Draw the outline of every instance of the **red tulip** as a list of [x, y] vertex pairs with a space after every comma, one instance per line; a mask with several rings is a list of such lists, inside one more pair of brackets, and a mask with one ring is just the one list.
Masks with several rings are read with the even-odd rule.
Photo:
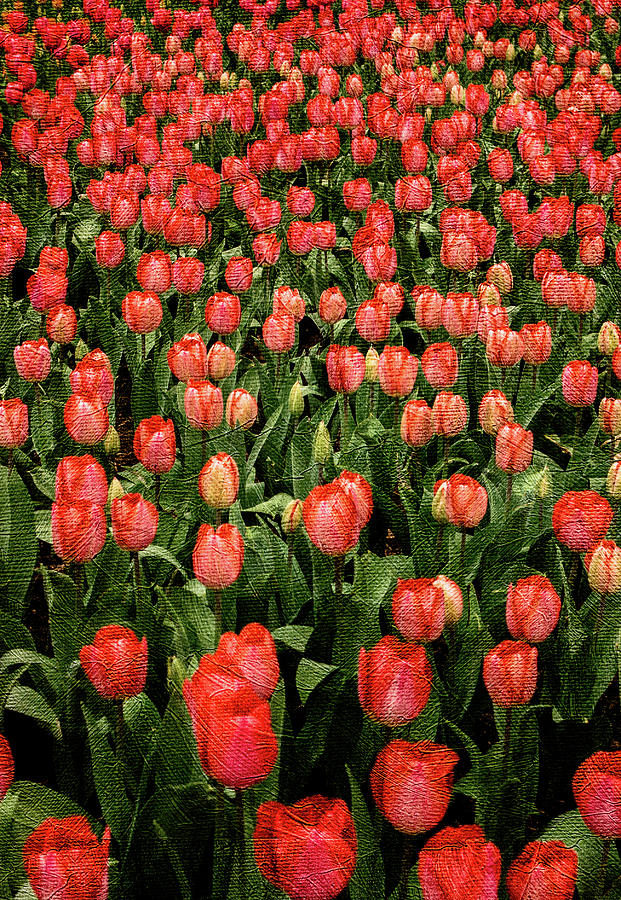
[[173, 420], [164, 420], [161, 416], [155, 415], [141, 421], [135, 431], [133, 442], [134, 453], [136, 457], [148, 471], [157, 474], [170, 471], [174, 464], [176, 456], [176, 444]]
[[280, 673], [274, 640], [270, 632], [260, 623], [248, 623], [238, 635], [230, 631], [222, 635], [213, 658], [222, 667], [249, 681], [256, 693], [264, 700], [269, 700], [277, 685]]
[[463, 338], [476, 333], [479, 314], [479, 306], [477, 300], [469, 293], [455, 293], [449, 292], [441, 305], [441, 322], [451, 337]]
[[82, 647], [79, 654], [82, 666], [88, 678], [101, 696], [109, 699], [118, 700], [138, 695], [144, 690], [147, 674], [147, 641], [145, 636], [140, 642], [131, 629], [112, 623], [99, 629], [94, 638], [93, 644]]
[[352, 394], [359, 388], [363, 381], [366, 367], [364, 355], [354, 346], [346, 347], [333, 344], [329, 347], [326, 357], [326, 365], [329, 385], [334, 392]]
[[131, 291], [124, 298], [122, 304], [122, 314], [124, 320], [132, 332], [140, 334], [147, 334], [157, 329], [161, 323], [163, 314], [162, 307], [159, 297], [152, 291]]
[[234, 370], [236, 362], [235, 351], [230, 347], [220, 341], [216, 341], [210, 348], [207, 355], [207, 377], [214, 381], [221, 380], [228, 377]]
[[110, 830], [106, 827], [101, 841], [95, 836], [86, 817], [77, 815], [61, 819], [51, 817], [46, 819], [32, 831], [23, 846], [24, 867], [31, 886], [38, 900], [103, 900], [108, 895], [108, 864], [110, 837]]
[[486, 841], [482, 828], [475, 824], [458, 827], [446, 827], [435, 834], [423, 847], [419, 856], [418, 874], [424, 900], [461, 900], [465, 895], [474, 900], [490, 900], [497, 897], [501, 873], [501, 856], [497, 847], [491, 842]]
[[523, 343], [523, 358], [526, 363], [535, 366], [540, 365], [548, 360], [551, 354], [552, 340], [552, 336], [551, 329], [547, 322], [543, 321], [536, 323], [523, 325], [519, 333]]
[[428, 346], [421, 357], [421, 365], [424, 377], [433, 388], [440, 389], [450, 388], [457, 381], [458, 371], [458, 354], [450, 343], [438, 343]]
[[360, 474], [348, 471], [344, 471], [332, 482], [342, 488], [353, 502], [355, 507], [358, 524], [360, 529], [366, 526], [370, 519], [373, 509], [373, 500], [371, 484]]
[[398, 579], [397, 587], [393, 595], [392, 610], [395, 623], [399, 631], [408, 641], [433, 641], [441, 635], [446, 623], [445, 597], [442, 589], [432, 578], [418, 578], [416, 579]]
[[432, 670], [423, 646], [403, 643], [393, 636], [387, 634], [370, 652], [362, 648], [359, 654], [358, 693], [361, 705], [367, 715], [385, 725], [392, 727], [407, 724], [421, 713], [430, 696], [432, 684]]
[[246, 430], [252, 427], [256, 420], [258, 415], [258, 407], [256, 399], [247, 391], [242, 388], [237, 388], [229, 394], [226, 404], [226, 421], [230, 428], [241, 428]]
[[474, 479], [461, 473], [457, 473], [448, 478], [446, 494], [446, 513], [449, 523], [459, 528], [473, 528], [479, 524], [486, 513], [488, 501], [487, 493], [484, 487]]
[[519, 332], [516, 332], [506, 327], [500, 327], [492, 330], [488, 333], [486, 343], [486, 354], [489, 361], [492, 365], [505, 368], [509, 368], [517, 364], [523, 356], [523, 342]]
[[109, 429], [109, 419], [107, 410], [99, 395], [72, 394], [67, 401], [64, 408], [64, 424], [69, 434], [76, 442], [90, 445], [95, 444], [103, 439]]
[[21, 446], [25, 443], [28, 437], [28, 407], [22, 400], [15, 398], [0, 401], [0, 447], [11, 450]]
[[122, 261], [125, 255], [125, 246], [121, 237], [114, 232], [103, 231], [95, 241], [96, 258], [97, 264], [103, 268], [110, 269], [117, 267]]
[[401, 285], [395, 282], [379, 282], [375, 287], [374, 294], [374, 298], [386, 302], [391, 316], [397, 316], [403, 307], [404, 301], [404, 291]]
[[66, 304], [62, 303], [50, 309], [46, 317], [46, 331], [49, 339], [61, 345], [69, 343], [74, 340], [77, 330], [77, 318], [74, 309]]
[[[213, 656], [208, 654], [202, 658], [194, 675], [185, 682], [183, 690], [184, 698], [191, 716], [201, 764], [207, 775], [228, 787], [237, 790], [243, 790], [265, 780], [274, 767], [278, 753], [278, 745], [272, 728], [269, 703], [258, 695], [247, 680], [218, 665]], [[211, 528], [204, 524], [201, 528]]]
[[436, 396], [432, 409], [432, 415], [434, 430], [437, 435], [454, 436], [467, 427], [468, 414], [465, 402], [461, 396], [446, 392], [441, 392]]
[[561, 607], [560, 599], [549, 579], [541, 575], [533, 575], [518, 580], [515, 585], [509, 584], [507, 594], [506, 618], [508, 629], [513, 638], [534, 643], [540, 642], [548, 638], [558, 623]]
[[381, 812], [395, 828], [407, 834], [416, 835], [434, 828], [445, 815], [451, 795], [453, 783], [453, 771], [459, 760], [457, 753], [447, 747], [428, 741], [408, 742], [401, 740], [393, 740], [381, 750], [377, 757], [370, 775], [371, 790], [375, 801]]
[[535, 692], [537, 680], [537, 649], [522, 641], [505, 640], [489, 652], [483, 660], [483, 680], [493, 702], [498, 706], [506, 708], [527, 703], [531, 700]]
[[56, 470], [55, 489], [55, 499], [60, 502], [71, 503], [78, 501], [86, 501], [101, 506], [106, 506], [108, 494], [108, 484], [104, 468], [90, 455], [86, 454], [79, 456], [66, 456], [61, 459]]
[[219, 426], [223, 418], [223, 398], [221, 389], [206, 381], [197, 381], [189, 380], [186, 385], [184, 396], [184, 409], [189, 422], [192, 427], [201, 430], [210, 430]]
[[195, 257], [179, 257], [172, 266], [172, 282], [182, 296], [197, 294], [201, 289], [204, 276], [204, 265], [200, 260]]
[[299, 323], [305, 315], [305, 301], [297, 289], [293, 289], [288, 286], [284, 285], [279, 287], [274, 291], [272, 311], [275, 315], [284, 314], [292, 316], [295, 322]]
[[363, 302], [357, 310], [355, 318], [356, 329], [362, 338], [370, 343], [376, 343], [385, 341], [390, 333], [390, 311], [388, 305], [382, 300], [371, 298]]
[[106, 538], [106, 519], [103, 506], [84, 500], [71, 502], [53, 502], [51, 519], [54, 552], [65, 561], [83, 562], [93, 559], [104, 546]]
[[225, 271], [225, 280], [229, 289], [235, 293], [240, 294], [246, 292], [251, 286], [253, 274], [253, 270], [252, 261], [245, 257], [237, 257], [235, 256], [230, 258]]
[[416, 295], [413, 294], [416, 304], [415, 319], [419, 327], [429, 330], [434, 330], [442, 325], [443, 318], [442, 313], [444, 302], [444, 298], [437, 291], [427, 287]]
[[578, 870], [578, 856], [575, 850], [567, 847], [560, 841], [531, 841], [507, 869], [506, 882], [509, 900], [573, 900]]
[[485, 393], [480, 402], [478, 415], [480, 424], [482, 428], [487, 434], [496, 435], [501, 427], [505, 424], [513, 421], [514, 414], [512, 405], [501, 390], [494, 389]]
[[109, 358], [101, 349], [95, 349], [83, 357], [76, 364], [75, 368], [69, 376], [72, 393], [88, 396], [99, 396], [104, 406], [108, 405], [114, 393], [114, 379]]
[[289, 352], [295, 346], [295, 321], [293, 317], [286, 313], [276, 313], [267, 317], [262, 327], [262, 331], [263, 339], [268, 349], [277, 353]]
[[238, 327], [241, 320], [241, 309], [239, 297], [234, 294], [223, 292], [219, 292], [208, 298], [205, 310], [205, 319], [206, 323], [211, 330], [219, 334], [229, 334], [235, 331]]
[[15, 346], [13, 353], [16, 370], [20, 377], [29, 382], [43, 382], [48, 376], [51, 369], [51, 356], [47, 340], [43, 338], [36, 340], [28, 340], [19, 345]]
[[193, 562], [194, 572], [199, 581], [208, 588], [214, 590], [221, 590], [232, 585], [238, 578], [242, 569], [244, 557], [244, 541], [238, 529], [233, 525], [224, 523], [216, 530], [210, 524], [204, 524], [200, 526], [195, 546], [193, 552]]
[[557, 539], [571, 550], [581, 552], [589, 550], [604, 539], [613, 518], [613, 510], [609, 503], [595, 491], [587, 490], [583, 491], [567, 491], [555, 504], [552, 517], [552, 526]]
[[159, 518], [157, 508], [138, 493], [128, 493], [113, 499], [111, 505], [111, 518], [113, 538], [119, 547], [132, 552], [136, 552], [146, 549], [155, 539]]
[[400, 398], [408, 395], [412, 392], [416, 379], [418, 367], [418, 360], [404, 346], [386, 346], [380, 355], [378, 369], [380, 387], [387, 396]]
[[606, 752], [600, 750], [588, 757], [578, 768], [573, 778], [572, 784], [574, 796], [582, 818], [589, 829], [600, 838], [609, 839], [621, 839], [621, 751]]
[[334, 324], [342, 319], [346, 315], [347, 305], [345, 298], [339, 288], [328, 288], [321, 293], [319, 301], [319, 315], [323, 321], [329, 324]]
[[403, 442], [414, 448], [424, 446], [431, 438], [433, 434], [433, 425], [432, 410], [424, 399], [413, 399], [406, 403], [403, 410], [400, 427], [400, 432]]
[[341, 484], [335, 482], [331, 484], [321, 485], [311, 490], [304, 502], [303, 511], [304, 523], [311, 542], [323, 553], [330, 556], [342, 556], [356, 545], [360, 534], [359, 515], [354, 501]]
[[575, 407], [585, 407], [593, 404], [597, 393], [598, 377], [598, 370], [587, 361], [574, 361], [567, 364], [562, 370], [562, 387], [563, 397], [568, 404]]
[[497, 467], [511, 475], [527, 470], [532, 461], [533, 449], [533, 432], [527, 430], [516, 423], [506, 423], [500, 426], [496, 435], [495, 459]]
[[207, 367], [207, 352], [205, 344], [201, 336], [197, 333], [190, 333], [185, 335], [170, 348], [167, 353], [168, 364], [174, 376], [183, 382], [197, 381], [205, 378]]
[[356, 862], [357, 841], [352, 817], [343, 800], [314, 795], [287, 806], [273, 801], [262, 804], [257, 811], [257, 822], [254, 834], [254, 853], [258, 868], [268, 881], [294, 900], [332, 900], [343, 891], [352, 876]]

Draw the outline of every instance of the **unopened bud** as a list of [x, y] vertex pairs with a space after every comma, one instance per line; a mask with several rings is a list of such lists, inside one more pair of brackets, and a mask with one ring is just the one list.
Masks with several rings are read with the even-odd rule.
[[432, 515], [435, 521], [442, 525], [446, 525], [449, 521], [446, 509], [446, 498], [448, 487], [448, 479], [437, 482], [434, 488], [434, 496], [432, 502]]
[[463, 610], [463, 597], [461, 589], [455, 582], [443, 575], [440, 575], [435, 578], [433, 583], [435, 587], [439, 587], [443, 591], [444, 595], [446, 619], [446, 624], [450, 626], [456, 623], [461, 617]]
[[615, 461], [611, 466], [608, 472], [606, 480], [606, 488], [611, 497], [616, 500], [621, 499], [621, 461]]
[[375, 348], [371, 347], [367, 352], [365, 360], [366, 364], [364, 380], [370, 383], [376, 383], [379, 379], [379, 354]]
[[303, 505], [302, 501], [298, 499], [294, 499], [289, 502], [283, 511], [281, 519], [281, 525], [284, 533], [288, 535], [294, 533], [302, 521], [302, 513]]
[[76, 362], [79, 361], [89, 352], [87, 344], [81, 339], [79, 339], [76, 345], [75, 350], [75, 358]]
[[536, 44], [533, 50], [533, 56], [535, 60], [537, 60], [541, 58], [543, 54], [543, 50], [539, 44]]
[[550, 495], [550, 479], [548, 466], [545, 465], [539, 476], [536, 489], [536, 495], [538, 500], [543, 501]]
[[119, 432], [111, 425], [110, 425], [103, 441], [104, 450], [109, 456], [114, 456], [120, 452], [121, 446]]
[[109, 510], [113, 500], [124, 496], [125, 492], [120, 481], [115, 477], [111, 481], [109, 488], [107, 498], [106, 506]]
[[288, 401], [288, 406], [290, 414], [295, 418], [299, 418], [304, 413], [304, 398], [302, 386], [298, 380], [293, 385], [290, 391]]
[[621, 588], [621, 550], [613, 540], [603, 540], [591, 551], [585, 556], [585, 565], [587, 569], [589, 584], [592, 590], [602, 594], [617, 593]]
[[328, 430], [322, 419], [317, 428], [313, 439], [312, 452], [312, 458], [314, 462], [320, 465], [324, 465], [332, 458], [332, 444]]
[[515, 59], [516, 53], [515, 47], [513, 43], [509, 43], [506, 53], [505, 59], [509, 62], [513, 61]]
[[598, 351], [608, 357], [611, 357], [619, 344], [621, 338], [621, 334], [617, 325], [610, 321], [606, 321], [601, 326], [598, 337]]
[[450, 95], [450, 99], [452, 104], [456, 106], [464, 104], [465, 100], [465, 88], [460, 84], [456, 84], [451, 88]]

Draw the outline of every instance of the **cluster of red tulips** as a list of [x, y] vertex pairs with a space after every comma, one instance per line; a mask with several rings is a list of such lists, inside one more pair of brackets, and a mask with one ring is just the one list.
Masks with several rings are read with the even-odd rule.
[[266, 897], [517, 900], [597, 900], [620, 897], [621, 769], [619, 690], [621, 436], [621, 275], [621, 50], [618, 0], [462, 3], [367, 0], [144, 0], [126, 9], [107, 0], [84, 0], [78, 7], [13, 0], [0, 23], [0, 695], [0, 897], [69, 900]]

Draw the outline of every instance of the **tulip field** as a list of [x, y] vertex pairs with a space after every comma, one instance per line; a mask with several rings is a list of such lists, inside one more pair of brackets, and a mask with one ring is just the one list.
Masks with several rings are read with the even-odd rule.
[[6, 0], [0, 9], [0, 900], [621, 900], [621, 0], [131, 0]]

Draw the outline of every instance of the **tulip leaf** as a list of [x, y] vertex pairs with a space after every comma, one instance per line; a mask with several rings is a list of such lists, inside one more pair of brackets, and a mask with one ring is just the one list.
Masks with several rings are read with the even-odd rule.
[[[131, 818], [131, 807], [125, 788], [123, 776], [123, 756], [125, 752], [121, 742], [114, 753], [110, 742], [110, 726], [106, 717], [95, 717], [85, 702], [81, 704], [87, 728], [91, 757], [92, 770], [97, 794], [104, 818], [113, 836], [122, 844], [127, 839]], [[117, 743], [119, 738], [117, 732]]]
[[49, 730], [53, 737], [58, 740], [63, 739], [59, 720], [57, 715], [44, 697], [32, 688], [17, 683], [5, 700], [5, 708], [34, 719]]
[[153, 364], [152, 359], [147, 359], [141, 366], [136, 376], [132, 381], [131, 398], [131, 408], [133, 420], [136, 425], [143, 420], [155, 415], [161, 415], [161, 411], [156, 388]]
[[4, 467], [0, 468], [0, 607], [6, 612], [17, 617], [21, 616], [36, 562], [38, 550], [33, 503], [24, 484], [15, 468], [8, 476], [8, 470]]
[[374, 827], [371, 813], [359, 785], [349, 767], [345, 766], [349, 782], [351, 798], [351, 810], [354, 821], [357, 840], [357, 855], [356, 866], [349, 884], [349, 893], [352, 900], [365, 900], [369, 897], [382, 897], [385, 893], [385, 885], [384, 866], [380, 846], [380, 833]]
[[[581, 896], [591, 896], [594, 884], [600, 870], [604, 843], [602, 839], [593, 834], [584, 822], [578, 810], [574, 809], [557, 817], [550, 822], [538, 839], [543, 841], [558, 840], [578, 853], [578, 874], [576, 886]], [[606, 870], [606, 880], [608, 884], [621, 875], [621, 862], [614, 842], [608, 851]]]

